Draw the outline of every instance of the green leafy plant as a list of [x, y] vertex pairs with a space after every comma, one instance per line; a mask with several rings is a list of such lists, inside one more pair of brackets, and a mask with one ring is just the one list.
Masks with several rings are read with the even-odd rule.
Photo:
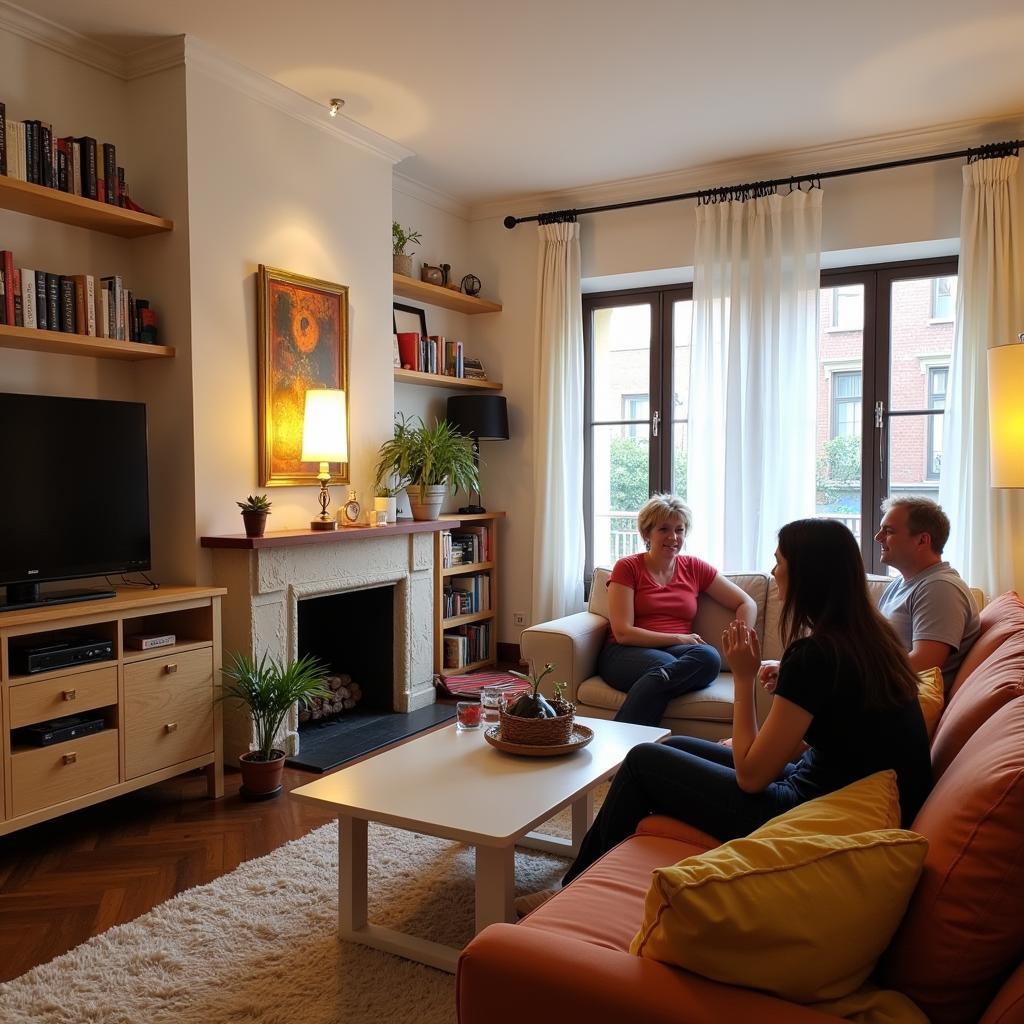
[[230, 656], [229, 664], [221, 670], [227, 681], [220, 699], [238, 700], [247, 706], [251, 715], [256, 739], [255, 760], [268, 761], [273, 759], [274, 741], [288, 711], [297, 702], [306, 707], [314, 697], [329, 698], [330, 692], [325, 685], [327, 668], [315, 658], [307, 655], [284, 666], [265, 652], [257, 663], [250, 655], [236, 652]]
[[479, 475], [470, 438], [461, 433], [446, 420], [437, 420], [432, 427], [426, 427], [418, 416], [407, 418], [399, 412], [395, 422], [394, 436], [379, 448], [374, 487], [387, 487], [395, 493], [408, 486], [420, 485], [422, 501], [424, 489], [428, 486], [447, 484], [453, 492], [457, 490], [471, 491], [479, 488]]
[[266, 495], [250, 495], [244, 502], [240, 501], [236, 502], [239, 508], [244, 512], [265, 512], [269, 514], [272, 503]]
[[393, 253], [396, 255], [407, 255], [406, 250], [406, 246], [419, 244], [421, 240], [421, 233], [410, 228], [402, 228], [398, 221], [393, 221]]
[[506, 708], [506, 714], [524, 718], [553, 718], [572, 710], [572, 705], [565, 701], [563, 695], [567, 685], [566, 681], [553, 684], [554, 697], [550, 702], [540, 692], [540, 686], [544, 678], [554, 671], [555, 666], [549, 662], [539, 673], [531, 666], [531, 672], [527, 674], [511, 671], [512, 675], [531, 684], [532, 692], [521, 695], [510, 707]]

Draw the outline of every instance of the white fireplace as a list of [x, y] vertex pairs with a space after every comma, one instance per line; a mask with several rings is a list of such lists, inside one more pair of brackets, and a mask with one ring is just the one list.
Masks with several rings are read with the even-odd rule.
[[[213, 548], [214, 582], [229, 589], [223, 601], [223, 651], [244, 651], [259, 659], [265, 651], [282, 662], [298, 657], [299, 602], [306, 599], [385, 586], [393, 587], [393, 709], [403, 713], [435, 703], [433, 679], [434, 536], [429, 523], [318, 534], [302, 530], [243, 542], [244, 538], [202, 538], [203, 546]], [[224, 707], [225, 759], [229, 762], [252, 747], [253, 735], [248, 712], [229, 700]], [[292, 756], [299, 751], [298, 708], [294, 707], [281, 733], [279, 746]]]

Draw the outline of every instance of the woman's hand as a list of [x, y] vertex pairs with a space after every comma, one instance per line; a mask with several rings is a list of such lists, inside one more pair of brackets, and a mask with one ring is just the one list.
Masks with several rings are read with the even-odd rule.
[[674, 634], [674, 640], [675, 644], [682, 645], [691, 645], [702, 644], [705, 642], [698, 633], [692, 633], [690, 634]]
[[757, 681], [767, 693], [773, 694], [777, 688], [779, 671], [779, 661], [775, 660], [767, 660], [762, 663], [760, 668], [757, 673]]
[[722, 633], [722, 646], [735, 680], [742, 676], [752, 681], [761, 665], [759, 640], [755, 629], [736, 619]]

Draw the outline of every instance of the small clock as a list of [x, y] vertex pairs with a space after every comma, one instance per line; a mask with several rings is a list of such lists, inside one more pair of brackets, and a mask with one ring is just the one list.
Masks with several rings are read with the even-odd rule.
[[361, 514], [361, 507], [356, 496], [356, 491], [353, 487], [349, 493], [348, 501], [343, 505], [343, 512], [345, 519], [348, 523], [355, 524], [360, 520]]

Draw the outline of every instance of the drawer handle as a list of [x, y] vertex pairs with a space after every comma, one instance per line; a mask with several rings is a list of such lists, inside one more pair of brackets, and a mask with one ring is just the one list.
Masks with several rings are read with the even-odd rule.
[[77, 760], [77, 752], [70, 752], [63, 755], [63, 761], [65, 765], [69, 765], [75, 763]]
[[175, 732], [178, 728], [178, 722], [172, 722], [165, 725], [165, 730], [167, 733], [171, 733]]
[[177, 663], [167, 663], [164, 668], [165, 673], [169, 674], [173, 674], [178, 671], [178, 667]]
[[63, 701], [72, 701], [76, 699], [77, 695], [77, 689], [72, 689], [63, 691]]

